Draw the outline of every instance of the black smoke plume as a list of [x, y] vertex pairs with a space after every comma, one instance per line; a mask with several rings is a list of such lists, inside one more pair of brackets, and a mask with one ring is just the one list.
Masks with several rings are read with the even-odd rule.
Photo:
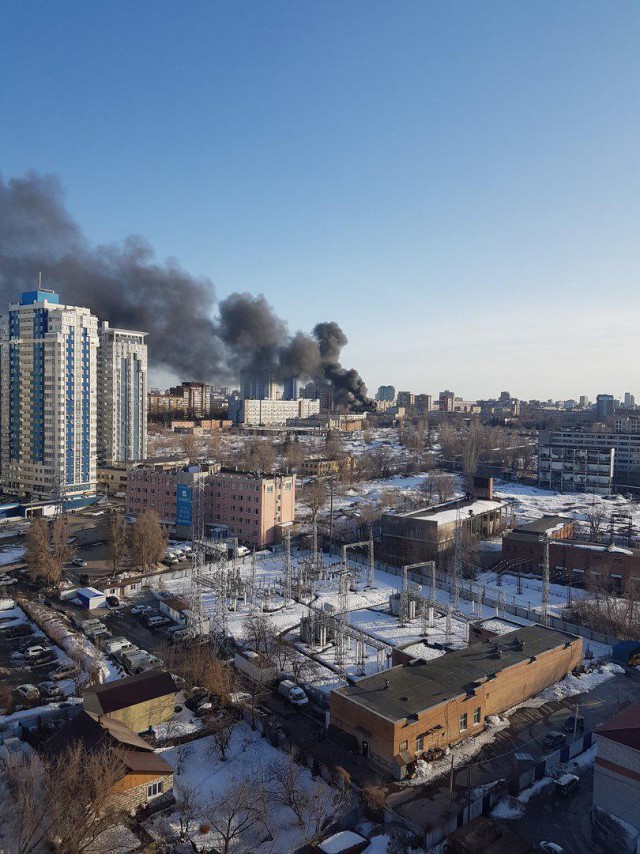
[[336, 405], [363, 408], [369, 407], [365, 383], [356, 371], [342, 368], [339, 353], [348, 340], [336, 322], [316, 324], [312, 336], [301, 332], [290, 335], [286, 323], [275, 314], [263, 295], [233, 294], [217, 303], [213, 281], [192, 276], [173, 259], [160, 263], [148, 241], [134, 235], [117, 244], [92, 246], [65, 207], [63, 189], [57, 176], [30, 172], [24, 177], [4, 181], [0, 175], [0, 313], [25, 290], [34, 289], [42, 270], [43, 286], [57, 291], [64, 302], [86, 306], [112, 325], [146, 331], [151, 365], [168, 369], [181, 379], [220, 381], [238, 377], [241, 370], [271, 370], [280, 381], [292, 376], [331, 384]]

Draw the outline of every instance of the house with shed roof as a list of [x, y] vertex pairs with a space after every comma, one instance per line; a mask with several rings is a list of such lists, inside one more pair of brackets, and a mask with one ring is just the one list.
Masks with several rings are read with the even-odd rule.
[[628, 707], [600, 726], [596, 731], [597, 751], [594, 769], [593, 798], [594, 807], [616, 817], [633, 826], [640, 832], [640, 703], [636, 703]]
[[536, 625], [531, 625], [429, 660], [416, 659], [358, 680], [353, 684], [332, 691], [330, 701], [331, 724], [352, 737], [362, 753], [385, 772], [400, 780], [410, 773], [417, 758], [435, 756], [451, 745], [478, 734], [484, 729], [487, 716], [500, 714], [564, 678], [582, 659], [582, 638]]
[[132, 812], [143, 806], [152, 804], [157, 807], [161, 802], [172, 800], [173, 794], [173, 768], [163, 757], [155, 753], [153, 748], [122, 722], [106, 715], [96, 715], [83, 711], [60, 729], [43, 744], [42, 751], [51, 759], [62, 757], [67, 749], [79, 743], [87, 754], [104, 749], [112, 749], [122, 764], [122, 774], [113, 787], [112, 792], [118, 808]]
[[135, 733], [146, 732], [153, 727], [170, 720], [174, 712], [176, 689], [174, 681], [170, 674], [161, 670], [149, 670], [142, 673], [91, 687], [83, 692], [83, 707], [85, 711], [97, 716], [109, 715], [112, 719], [122, 722]]

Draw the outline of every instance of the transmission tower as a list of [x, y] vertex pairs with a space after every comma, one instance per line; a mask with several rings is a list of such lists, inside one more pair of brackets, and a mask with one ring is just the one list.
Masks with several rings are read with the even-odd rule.
[[292, 572], [291, 549], [291, 540], [289, 531], [287, 531], [284, 540], [284, 572], [285, 604], [291, 603], [292, 599]]
[[256, 587], [256, 558], [255, 547], [252, 551], [251, 565], [250, 586], [250, 609], [252, 613], [255, 611]]
[[369, 540], [369, 563], [366, 587], [370, 589], [375, 586], [375, 559], [374, 546], [373, 527], [371, 524], [369, 532], [370, 535]]
[[456, 514], [454, 537], [453, 587], [451, 599], [451, 604], [456, 611], [459, 607], [460, 591], [460, 586], [462, 574], [462, 525], [459, 507]]
[[549, 586], [550, 565], [549, 544], [549, 536], [543, 535], [543, 553], [542, 574], [543, 578], [542, 605], [542, 620], [544, 625], [548, 627], [549, 621], [550, 595]]
[[446, 617], [445, 632], [445, 637], [446, 643], [450, 643], [452, 639], [452, 607], [450, 603], [447, 607]]
[[400, 594], [399, 609], [399, 622], [401, 627], [405, 627], [409, 619], [409, 594], [408, 571], [407, 566], [403, 567], [402, 586]]
[[[346, 628], [348, 621], [348, 594], [350, 581], [349, 572], [344, 568], [340, 573], [338, 577], [339, 585], [339, 595], [338, 614], [336, 615], [335, 630], [335, 663], [340, 666], [344, 665], [346, 652]], [[343, 554], [346, 550], [347, 549], [343, 549]]]

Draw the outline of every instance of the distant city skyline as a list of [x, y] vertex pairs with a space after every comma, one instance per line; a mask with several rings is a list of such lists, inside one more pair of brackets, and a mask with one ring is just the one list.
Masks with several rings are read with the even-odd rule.
[[[237, 4], [139, 2], [30, 4], [8, 0], [0, 10], [0, 28], [10, 34], [0, 55], [0, 74], [12, 84], [2, 88], [2, 177], [6, 182], [31, 170], [60, 175], [68, 208], [92, 245], [118, 243], [131, 234], [143, 234], [162, 258], [175, 258], [196, 277], [211, 277], [220, 300], [233, 292], [263, 293], [292, 330], [308, 331], [320, 320], [338, 320], [349, 338], [341, 360], [361, 373], [372, 397], [382, 383], [430, 395], [448, 387], [467, 400], [495, 396], [505, 387], [522, 399], [558, 399], [634, 390], [637, 381], [640, 248], [637, 238], [640, 190], [637, 95], [640, 78], [640, 7], [636, 4], [558, 3], [401, 3], [352, 0], [347, 4], [303, 4], [278, 0]], [[166, 386], [196, 377], [170, 374], [151, 364], [149, 383]], [[0, 254], [14, 236], [0, 224]]]

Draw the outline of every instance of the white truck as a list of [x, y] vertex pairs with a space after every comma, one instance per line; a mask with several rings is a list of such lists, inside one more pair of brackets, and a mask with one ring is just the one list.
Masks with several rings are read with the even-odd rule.
[[278, 687], [278, 693], [285, 698], [286, 701], [295, 706], [300, 707], [307, 705], [309, 701], [304, 691], [300, 688], [291, 680], [283, 680]]

